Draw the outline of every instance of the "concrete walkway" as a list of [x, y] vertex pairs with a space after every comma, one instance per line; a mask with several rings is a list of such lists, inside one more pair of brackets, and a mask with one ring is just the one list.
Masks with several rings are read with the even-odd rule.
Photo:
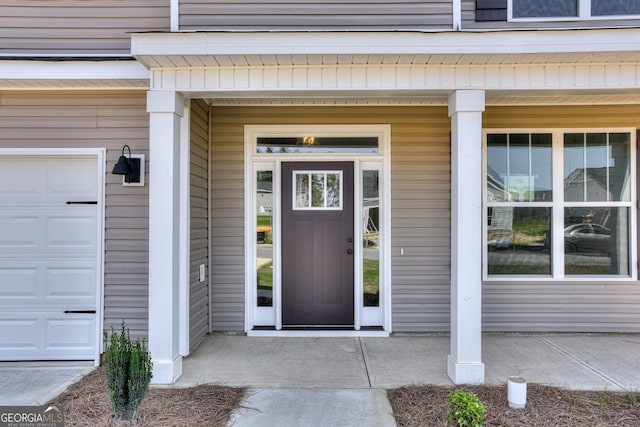
[[[203, 383], [217, 383], [251, 388], [250, 396], [231, 421], [232, 426], [327, 426], [344, 425], [391, 426], [395, 425], [384, 390], [411, 384], [453, 385], [445, 372], [450, 339], [445, 336], [396, 336], [389, 338], [272, 338], [216, 335], [208, 338], [183, 362], [183, 374], [175, 386], [185, 387]], [[506, 384], [509, 376], [520, 376], [529, 382], [583, 390], [640, 390], [640, 335], [485, 335], [482, 341], [487, 384]]]
[[68, 386], [76, 382], [94, 369], [93, 362], [0, 362], [0, 406], [34, 406], [43, 405], [66, 390]]
[[[395, 426], [387, 396], [386, 389], [420, 383], [452, 385], [446, 373], [449, 336], [396, 336], [389, 338], [277, 338], [213, 335], [204, 340], [183, 363], [183, 375], [174, 386], [185, 387], [203, 383], [216, 383], [250, 388], [249, 396], [229, 424], [235, 427], [258, 426]], [[505, 385], [510, 376], [520, 376], [529, 382], [583, 390], [640, 391], [640, 334], [595, 335], [591, 334], [543, 335], [485, 335], [482, 341], [487, 384]], [[93, 369], [92, 363], [19, 363], [1, 362], [0, 367], [0, 405], [42, 405]]]

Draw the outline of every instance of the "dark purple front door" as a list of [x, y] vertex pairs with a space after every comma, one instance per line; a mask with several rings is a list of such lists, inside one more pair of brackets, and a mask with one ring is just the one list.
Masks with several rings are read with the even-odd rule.
[[282, 164], [282, 276], [283, 326], [352, 326], [354, 309], [354, 245], [353, 224], [354, 220], [353, 183], [353, 162], [288, 162]]

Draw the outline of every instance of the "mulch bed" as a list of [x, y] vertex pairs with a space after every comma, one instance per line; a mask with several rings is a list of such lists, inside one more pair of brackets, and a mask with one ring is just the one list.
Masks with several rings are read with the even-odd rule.
[[[402, 387], [387, 392], [398, 427], [447, 426], [447, 416], [450, 408], [448, 392], [461, 388], [475, 394], [487, 408], [484, 423], [485, 427], [504, 426], [555, 426], [574, 427], [597, 426], [621, 426], [640, 427], [640, 392], [575, 391], [529, 383], [527, 387], [527, 406], [522, 410], [510, 409], [507, 400], [507, 386], [475, 386], [453, 387], [427, 385]], [[247, 393], [246, 389], [207, 384], [189, 388], [166, 388], [152, 387], [144, 399], [134, 420], [116, 419], [110, 406], [104, 367], [100, 367], [70, 387], [62, 394], [50, 402], [63, 409], [66, 426], [102, 427], [107, 426], [226, 426], [234, 410], [240, 408]]]
[[573, 391], [560, 388], [527, 383], [527, 406], [520, 410], [509, 408], [507, 398], [507, 386], [473, 386], [455, 387], [433, 386], [409, 386], [387, 391], [398, 427], [446, 426], [450, 405], [447, 399], [450, 391], [462, 388], [475, 394], [487, 408], [484, 425], [488, 427], [499, 426], [551, 426], [576, 427], [599, 426], [640, 426], [640, 393], [632, 393], [599, 391]]
[[246, 393], [246, 389], [207, 384], [189, 388], [151, 388], [139, 408], [135, 420], [123, 420], [115, 418], [109, 402], [109, 395], [104, 367], [100, 367], [70, 387], [63, 393], [48, 404], [54, 404], [63, 410], [66, 426], [85, 426], [89, 427], [116, 426], [222, 426], [226, 425], [235, 409], [240, 407]]

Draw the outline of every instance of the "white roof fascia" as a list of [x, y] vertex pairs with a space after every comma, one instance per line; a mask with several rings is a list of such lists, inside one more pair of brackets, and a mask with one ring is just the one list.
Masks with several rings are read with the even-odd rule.
[[65, 80], [69, 81], [78, 80], [141, 80], [150, 78], [149, 71], [140, 63], [132, 60], [122, 61], [50, 61], [4, 60], [0, 59], [0, 79], [5, 80]]
[[0, 90], [58, 90], [62, 89], [69, 90], [148, 90], [150, 83], [150, 71], [137, 61], [111, 62], [96, 62], [70, 61], [54, 62], [42, 61], [0, 60]]
[[352, 54], [456, 54], [480, 55], [591, 52], [614, 52], [637, 51], [640, 44], [640, 28], [600, 30], [532, 31], [460, 32], [426, 33], [420, 32], [195, 32], [173, 33], [132, 33], [132, 55], [137, 57], [149, 55], [161, 56], [166, 55], [226, 55], [305, 54], [309, 55]]

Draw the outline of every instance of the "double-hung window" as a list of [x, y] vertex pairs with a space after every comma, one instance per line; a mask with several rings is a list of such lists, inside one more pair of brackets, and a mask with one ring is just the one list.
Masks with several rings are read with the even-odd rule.
[[635, 139], [632, 130], [590, 130], [490, 131], [485, 131], [484, 172], [485, 227], [484, 275], [486, 279], [511, 277], [582, 278], [601, 276], [631, 278], [636, 274], [632, 262], [635, 255], [635, 198], [634, 163], [631, 153], [635, 152]]
[[602, 19], [640, 17], [640, 0], [509, 0], [508, 5], [508, 14], [510, 19], [517, 20], [535, 19], [536, 20], [551, 20], [555, 19], [562, 20], [573, 19], [577, 20], [596, 19]]

